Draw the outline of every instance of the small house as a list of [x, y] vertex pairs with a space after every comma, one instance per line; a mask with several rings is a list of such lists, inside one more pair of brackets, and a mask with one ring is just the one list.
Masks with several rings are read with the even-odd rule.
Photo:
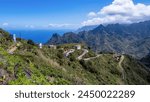
[[78, 50], [81, 50], [81, 45], [77, 45], [74, 47]]
[[57, 46], [55, 45], [49, 45], [48, 47], [50, 48], [57, 49]]
[[13, 33], [13, 39], [15, 43], [17, 42], [16, 37], [15, 33], [14, 35]]
[[42, 50], [42, 46], [43, 46], [41, 42], [39, 45], [40, 50], [41, 48]]
[[113, 57], [116, 61], [120, 61], [121, 55], [119, 54], [114, 54]]

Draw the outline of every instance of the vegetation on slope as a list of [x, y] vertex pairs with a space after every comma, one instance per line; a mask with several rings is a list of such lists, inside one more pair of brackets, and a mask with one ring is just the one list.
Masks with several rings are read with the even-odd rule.
[[[65, 45], [61, 45], [57, 47], [57, 49], [50, 48], [47, 46], [43, 46], [42, 50], [35, 44], [31, 41], [27, 41], [22, 39], [17, 39], [18, 43], [20, 43], [19, 47], [12, 41], [12, 37], [6, 32], [2, 30], [0, 30], [0, 84], [21, 85], [62, 85], [66, 84], [68, 85], [93, 84], [95, 85], [100, 84], [149, 84], [150, 82], [148, 74], [149, 74], [145, 67], [135, 60], [134, 59], [127, 56], [126, 57], [122, 63], [123, 63], [123, 67], [125, 71], [126, 80], [122, 79], [122, 73], [119, 66], [117, 65], [120, 63], [113, 58], [113, 54], [101, 54], [101, 56], [94, 59], [85, 61], [86, 60], [77, 60], [77, 57], [84, 51], [80, 50], [77, 50], [68, 57], [64, 57], [64, 50], [67, 49], [71, 49], [74, 44]], [[13, 45], [17, 46], [17, 48], [13, 53], [13, 54], [8, 53], [8, 49]], [[88, 54], [84, 57], [86, 58], [95, 56], [92, 51], [89, 51], [89, 56]]]

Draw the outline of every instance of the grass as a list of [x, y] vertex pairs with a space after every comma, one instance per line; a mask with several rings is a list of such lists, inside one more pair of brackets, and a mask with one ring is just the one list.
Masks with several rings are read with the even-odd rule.
[[[81, 85], [85, 84], [88, 85], [99, 85], [97, 84], [104, 85], [106, 84], [113, 85], [126, 83], [124, 84], [148, 84], [150, 83], [150, 79], [148, 71], [146, 71], [144, 66], [142, 65], [136, 60], [128, 56], [126, 56], [124, 61], [123, 61], [122, 65], [125, 71], [126, 79], [122, 81], [122, 74], [118, 66], [118, 62], [114, 59], [113, 58], [113, 54], [106, 53], [99, 57], [88, 61], [81, 60], [81, 61], [77, 60], [76, 58], [84, 52], [82, 50], [78, 50], [76, 51], [67, 58], [63, 55], [64, 50], [67, 49], [73, 48], [75, 44], [71, 44], [61, 45], [56, 49], [52, 49], [47, 46], [45, 46], [41, 49], [39, 49], [37, 45], [32, 45], [28, 44], [26, 40], [20, 40], [20, 45], [14, 53], [15, 54], [8, 54], [7, 50], [12, 44], [13, 46], [12, 38], [11, 40], [8, 34], [7, 36], [7, 32], [4, 38], [1, 37], [0, 42], [0, 68], [4, 69], [6, 72], [5, 78], [1, 78], [0, 80], [7, 82], [4, 84], [17, 85]], [[94, 52], [90, 50], [88, 54], [86, 54], [85, 58], [92, 57], [96, 56]]]

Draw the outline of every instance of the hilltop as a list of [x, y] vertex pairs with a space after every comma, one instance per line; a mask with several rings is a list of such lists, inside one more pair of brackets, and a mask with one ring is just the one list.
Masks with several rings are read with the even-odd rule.
[[146, 66], [137, 60], [127, 55], [123, 55], [112, 53], [106, 53], [102, 52], [97, 54], [84, 44], [80, 43], [76, 43], [57, 45], [58, 46], [52, 45], [45, 45], [41, 48], [40, 48], [30, 40], [25, 40], [17, 38], [17, 43], [13, 42], [12, 36], [4, 30], [0, 29], [0, 84], [19, 85], [76, 85], [101, 85], [110, 84], [114, 85], [127, 84], [131, 85], [134, 84], [150, 84], [150, 74]]

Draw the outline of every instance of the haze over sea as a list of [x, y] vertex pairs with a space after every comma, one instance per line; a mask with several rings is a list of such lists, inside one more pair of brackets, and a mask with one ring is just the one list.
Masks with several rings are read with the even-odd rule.
[[32, 40], [36, 43], [45, 43], [51, 38], [54, 33], [58, 33], [58, 34], [62, 35], [66, 32], [71, 31], [72, 30], [8, 30], [8, 32], [12, 34], [17, 34], [15, 35], [19, 38], [22, 38], [27, 40], [31, 39]]

